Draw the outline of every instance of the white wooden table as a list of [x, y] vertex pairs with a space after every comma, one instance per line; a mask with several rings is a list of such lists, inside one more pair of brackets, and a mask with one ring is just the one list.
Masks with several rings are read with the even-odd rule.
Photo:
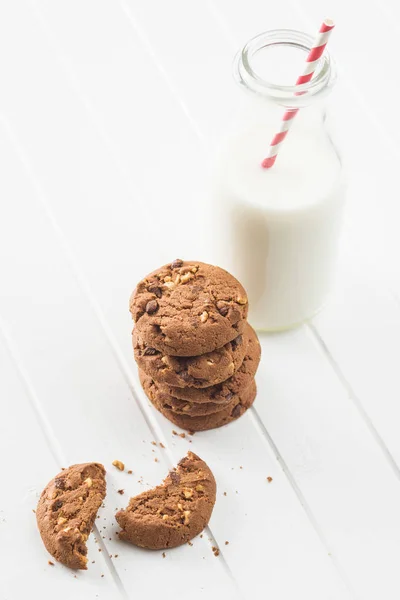
[[[290, 0], [168, 0], [3, 0], [0, 5], [0, 400], [0, 600], [122, 598], [201, 599], [397, 599], [400, 595], [399, 559], [400, 555], [400, 266], [398, 174], [400, 135], [397, 118], [399, 9], [395, 0], [346, 1]], [[208, 240], [196, 233], [210, 211], [205, 185], [209, 153], [223, 130], [233, 91], [230, 69], [233, 54], [251, 35], [272, 27], [293, 27], [313, 32], [325, 16], [334, 16], [338, 24], [330, 45], [342, 71], [334, 102], [350, 174], [349, 198], [336, 291], [328, 307], [311, 324], [286, 334], [262, 337], [263, 357], [258, 377], [259, 393], [255, 407], [232, 426], [182, 439], [172, 435], [172, 425], [152, 409], [139, 386], [131, 349], [128, 297], [136, 281], [149, 270], [178, 256], [210, 260]], [[157, 484], [189, 448], [208, 461], [218, 480], [218, 498], [209, 528], [193, 545], [165, 552], [146, 552], [116, 541], [115, 509], [149, 485]], [[108, 496], [89, 542], [90, 570], [76, 574], [59, 565], [51, 567], [36, 528], [34, 510], [42, 487], [64, 465], [91, 460], [102, 461], [108, 470]], [[110, 465], [114, 459], [122, 459], [134, 474], [120, 473]], [[155, 448], [150, 441], [162, 442], [167, 449]], [[212, 553], [213, 544], [220, 548], [219, 558]]]

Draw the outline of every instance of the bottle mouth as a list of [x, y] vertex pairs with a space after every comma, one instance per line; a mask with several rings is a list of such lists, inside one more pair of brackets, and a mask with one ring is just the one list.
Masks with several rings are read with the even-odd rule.
[[[297, 59], [302, 58], [304, 62], [314, 43], [314, 38], [307, 34], [296, 30], [284, 29], [278, 29], [264, 32], [251, 39], [236, 56], [234, 62], [234, 76], [237, 82], [248, 90], [275, 101], [294, 108], [307, 105], [317, 97], [330, 91], [336, 80], [336, 70], [334, 62], [327, 49], [318, 61], [313, 77], [309, 82], [299, 85], [278, 83], [271, 76], [265, 75], [257, 65], [262, 57], [264, 67], [272, 62], [272, 52], [268, 57], [268, 51], [279, 49], [290, 50], [292, 57]], [[294, 82], [301, 73], [298, 72], [294, 78]]]

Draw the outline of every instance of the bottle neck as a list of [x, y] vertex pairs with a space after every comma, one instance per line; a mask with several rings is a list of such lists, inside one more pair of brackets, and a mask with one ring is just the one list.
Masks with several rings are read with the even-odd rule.
[[[250, 93], [241, 94], [237, 108], [236, 118], [234, 120], [234, 129], [233, 133], [239, 133], [244, 130], [266, 126], [271, 129], [271, 135], [277, 131], [287, 107], [272, 100], [268, 97]], [[327, 111], [326, 98], [319, 98], [318, 100], [300, 108], [294, 117], [291, 129], [294, 131], [300, 129], [309, 131], [323, 128]]]

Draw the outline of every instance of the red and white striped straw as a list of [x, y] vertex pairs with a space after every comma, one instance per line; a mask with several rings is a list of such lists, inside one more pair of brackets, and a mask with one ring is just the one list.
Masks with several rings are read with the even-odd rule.
[[[303, 72], [296, 81], [296, 85], [300, 85], [309, 82], [312, 78], [318, 62], [324, 51], [331, 33], [335, 25], [333, 21], [329, 19], [325, 19], [320, 28], [312, 48], [307, 56], [305, 68]], [[273, 138], [270, 145], [267, 157], [262, 161], [261, 166], [267, 169], [272, 167], [275, 162], [281, 145], [286, 137], [294, 118], [301, 109], [297, 108], [292, 110], [287, 110], [283, 115], [280, 128]], [[302, 94], [302, 91], [297, 94]]]

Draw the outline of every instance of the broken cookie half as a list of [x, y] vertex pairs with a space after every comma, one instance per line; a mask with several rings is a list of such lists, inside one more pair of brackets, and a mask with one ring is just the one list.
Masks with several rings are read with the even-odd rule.
[[151, 549], [163, 549], [175, 547], [185, 543], [199, 534], [207, 525], [211, 516], [216, 497], [216, 484], [213, 474], [205, 462], [192, 452], [188, 452], [187, 456], [180, 461], [176, 469], [172, 470], [162, 484], [131, 499], [127, 508], [116, 513], [116, 520], [123, 530], [119, 532], [120, 539], [128, 541], [140, 547]]
[[41, 536], [47, 550], [56, 560], [71, 568], [78, 569], [87, 569], [87, 551], [86, 542], [94, 524], [97, 513], [105, 497], [106, 492], [105, 471], [103, 465], [96, 463], [86, 463], [71, 466], [64, 470], [51, 480], [42, 493], [36, 510], [37, 522]]

